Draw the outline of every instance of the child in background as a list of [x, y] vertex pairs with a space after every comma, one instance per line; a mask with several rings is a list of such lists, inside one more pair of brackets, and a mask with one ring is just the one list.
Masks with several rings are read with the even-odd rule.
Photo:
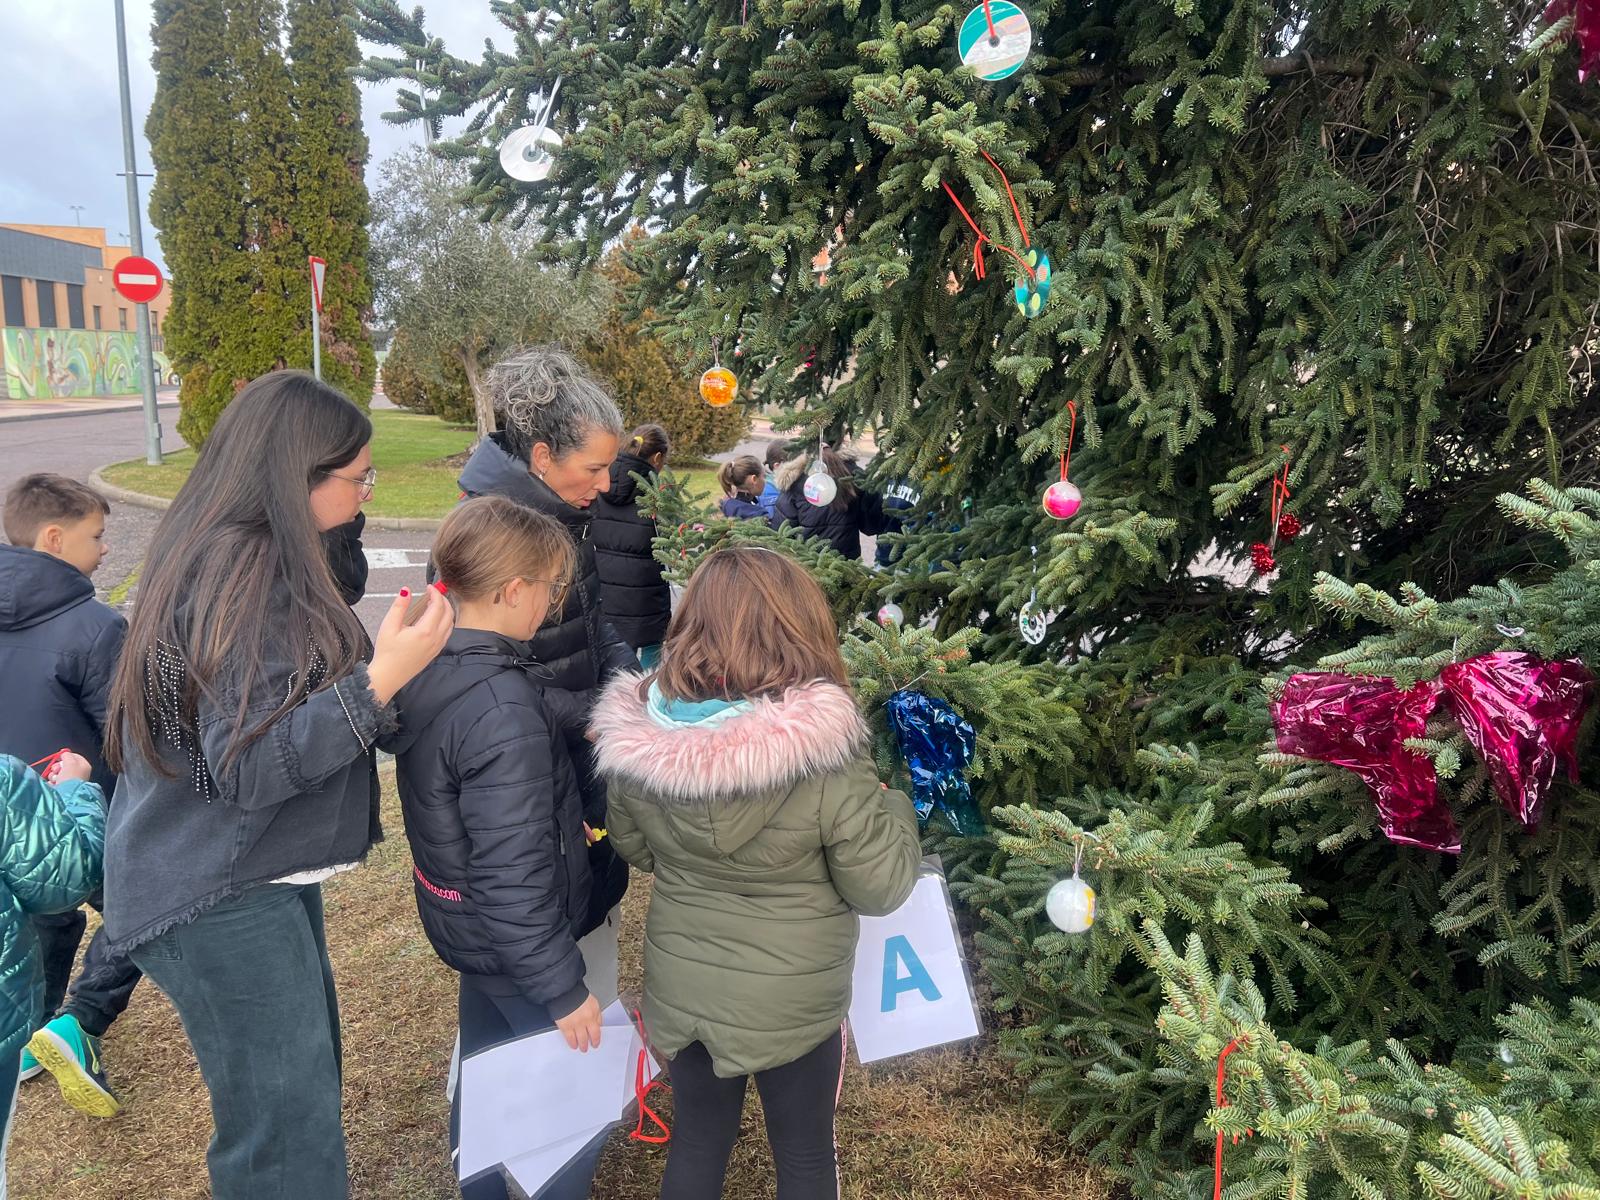
[[658, 530], [653, 516], [639, 510], [639, 476], [651, 480], [664, 468], [671, 447], [667, 432], [660, 424], [647, 424], [637, 428], [610, 467], [610, 490], [595, 497], [590, 536], [601, 586], [601, 607], [606, 618], [647, 669], [655, 663], [671, 614], [671, 592], [653, 555], [653, 541]]
[[101, 882], [104, 841], [104, 795], [91, 781], [92, 765], [76, 753], [60, 757], [52, 784], [47, 784], [20, 760], [0, 754], [0, 818], [5, 833], [0, 839], [0, 1104], [5, 1106], [0, 1135], [0, 1198], [6, 1194], [4, 1158], [16, 1102], [19, 1054], [43, 1015], [43, 988], [39, 942], [29, 916], [75, 909]]
[[737, 1138], [748, 1076], [760, 1090], [782, 1200], [836, 1200], [839, 1192], [833, 1122], [845, 1059], [843, 1025], [849, 1003], [860, 914], [887, 914], [905, 902], [914, 885], [921, 853], [911, 801], [880, 784], [870, 753], [868, 732], [849, 687], [828, 602], [814, 579], [791, 559], [763, 548], [737, 547], [710, 554], [691, 578], [669, 630], [659, 671], [647, 678], [614, 681], [594, 710], [598, 765], [610, 784], [609, 840], [634, 867], [657, 874], [646, 929], [644, 1015], [652, 1045], [671, 1059], [675, 1122], [661, 1193], [662, 1200], [710, 1200], [721, 1195], [728, 1159]]
[[718, 474], [718, 480], [725, 497], [720, 506], [723, 516], [736, 519], [764, 518], [766, 514], [759, 501], [764, 481], [762, 464], [751, 455], [743, 455], [723, 465]]
[[791, 456], [789, 444], [780, 439], [768, 443], [764, 457], [764, 470], [765, 482], [758, 501], [766, 517], [770, 519], [781, 492], [777, 482], [777, 474], [779, 469]]
[[[109, 504], [98, 492], [71, 478], [53, 474], [33, 474], [20, 479], [6, 494], [2, 520], [9, 545], [0, 545], [0, 698], [0, 744], [26, 762], [39, 761], [65, 747], [73, 747], [89, 761], [92, 781], [109, 797], [117, 781], [102, 757], [108, 691], [127, 628], [123, 618], [97, 599], [91, 578], [109, 551], [104, 536]], [[128, 1004], [141, 972], [125, 958], [109, 955], [104, 930], [96, 932], [86, 952], [83, 969], [67, 994], [75, 958], [87, 921], [77, 905], [34, 919], [44, 971], [44, 1016], [50, 1022], [22, 1053], [20, 1070], [24, 1081], [50, 1069], [69, 1104], [88, 1115], [110, 1117], [121, 1109], [102, 1069], [99, 1040]], [[87, 898], [99, 910], [99, 894]]]
[[[459, 1031], [462, 1056], [526, 1034], [557, 1028], [574, 1050], [586, 1051], [600, 1042], [602, 1007], [617, 999], [615, 914], [592, 918], [588, 839], [577, 769], [544, 703], [541, 669], [527, 646], [572, 581], [575, 556], [571, 540], [557, 520], [500, 496], [468, 499], [446, 518], [433, 545], [433, 561], [457, 613], [455, 628], [440, 656], [397, 695], [402, 727], [379, 743], [396, 755], [398, 787], [414, 864], [414, 891], [423, 927], [439, 958], [460, 973]], [[541, 1196], [549, 1200], [580, 1200], [588, 1195], [604, 1135], [574, 1159]], [[509, 1194], [499, 1174], [463, 1184], [465, 1200], [499, 1200]], [[459, 1098], [450, 1122], [452, 1153], [459, 1147]]]

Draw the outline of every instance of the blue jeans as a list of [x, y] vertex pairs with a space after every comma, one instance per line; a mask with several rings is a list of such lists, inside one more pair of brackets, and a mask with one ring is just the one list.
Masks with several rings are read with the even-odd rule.
[[341, 1121], [341, 1051], [337, 1002], [325, 941], [321, 887], [271, 884], [255, 888], [136, 948], [130, 957], [174, 1003], [195, 1052], [210, 1098], [215, 1129], [207, 1154], [213, 1200], [344, 1200], [348, 1193], [345, 1144]]

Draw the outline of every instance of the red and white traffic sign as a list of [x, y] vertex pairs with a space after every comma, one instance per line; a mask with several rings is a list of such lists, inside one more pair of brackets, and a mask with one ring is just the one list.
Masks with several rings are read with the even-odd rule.
[[309, 260], [312, 282], [314, 307], [319, 314], [323, 308], [323, 288], [326, 269], [326, 263], [324, 259], [314, 256], [309, 256]]
[[163, 278], [158, 266], [146, 257], [130, 256], [118, 261], [113, 270], [113, 284], [117, 292], [125, 298], [136, 303], [146, 303], [154, 299], [162, 290]]

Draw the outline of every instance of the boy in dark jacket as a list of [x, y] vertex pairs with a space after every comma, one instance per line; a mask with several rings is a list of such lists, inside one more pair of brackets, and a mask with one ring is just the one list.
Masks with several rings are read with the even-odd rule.
[[[64, 748], [83, 756], [90, 764], [92, 779], [109, 798], [117, 782], [102, 758], [107, 695], [126, 629], [123, 618], [96, 599], [91, 577], [108, 551], [104, 538], [108, 502], [90, 487], [61, 475], [35, 474], [20, 479], [6, 495], [2, 521], [9, 544], [0, 546], [0, 699], [0, 744], [26, 762], [36, 762]], [[53, 1019], [34, 1037], [46, 1053], [38, 1060], [32, 1047], [24, 1051], [20, 1067], [24, 1080], [51, 1068], [70, 1104], [89, 1115], [111, 1116], [121, 1107], [105, 1082], [97, 1041], [126, 1007], [141, 973], [126, 958], [109, 955], [103, 931], [96, 932], [65, 1008], [62, 1003], [87, 918], [76, 906], [66, 912], [33, 917], [45, 974], [44, 1013]], [[100, 908], [98, 892], [89, 901]]]
[[[557, 1028], [575, 1051], [599, 1045], [602, 1007], [615, 1000], [615, 920], [591, 874], [583, 795], [574, 761], [543, 693], [549, 672], [533, 659], [529, 643], [572, 579], [576, 554], [557, 521], [502, 497], [483, 497], [466, 501], [443, 522], [433, 549], [434, 565], [458, 612], [456, 627], [440, 656], [397, 695], [402, 728], [379, 743], [396, 755], [398, 785], [414, 867], [414, 891], [423, 928], [440, 959], [460, 973], [459, 1030], [463, 1057], [519, 1036]], [[604, 1136], [573, 1158], [542, 1195], [547, 1200], [578, 1200], [588, 1194]], [[463, 1184], [465, 1200], [500, 1200], [508, 1194], [502, 1179], [480, 1176]], [[459, 1101], [452, 1112], [451, 1149], [459, 1147]]]

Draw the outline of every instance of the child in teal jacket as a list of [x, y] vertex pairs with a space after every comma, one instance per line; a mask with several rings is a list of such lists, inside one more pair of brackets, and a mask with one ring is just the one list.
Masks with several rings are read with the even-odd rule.
[[38, 940], [29, 915], [55, 913], [76, 907], [101, 884], [104, 837], [105, 803], [101, 788], [89, 781], [91, 765], [77, 754], [65, 754], [60, 760], [51, 785], [18, 759], [0, 754], [0, 1105], [5, 1117], [0, 1134], [0, 1197], [5, 1194], [4, 1149], [15, 1104], [21, 1050], [42, 1018], [44, 983]]

